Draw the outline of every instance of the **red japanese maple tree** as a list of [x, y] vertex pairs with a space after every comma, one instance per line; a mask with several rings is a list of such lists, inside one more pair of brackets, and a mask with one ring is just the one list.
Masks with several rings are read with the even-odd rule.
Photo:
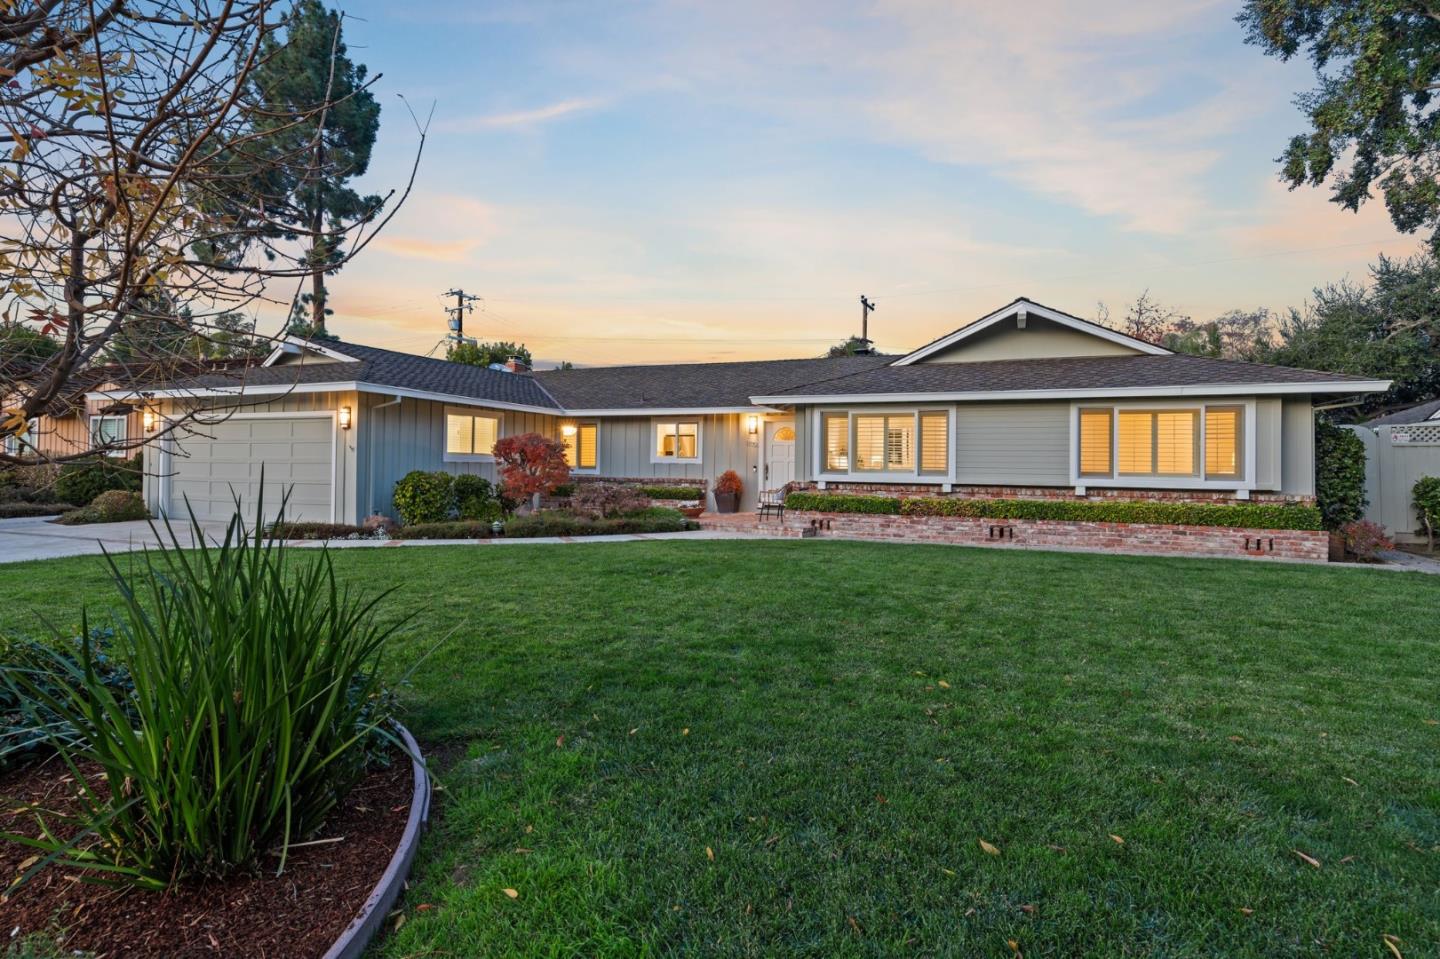
[[555, 487], [567, 483], [570, 477], [570, 468], [566, 458], [566, 446], [561, 442], [532, 432], [502, 438], [495, 444], [493, 451], [504, 492], [514, 499], [531, 498], [532, 507], [538, 507], [540, 497], [553, 491]]

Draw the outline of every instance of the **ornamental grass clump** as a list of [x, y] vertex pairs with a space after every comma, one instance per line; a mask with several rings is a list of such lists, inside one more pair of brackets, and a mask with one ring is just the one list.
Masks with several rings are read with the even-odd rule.
[[[248, 540], [238, 512], [218, 546], [184, 551], [167, 523], [171, 544], [120, 564], [106, 555], [118, 600], [107, 632], [106, 667], [124, 669], [130, 682], [122, 688], [106, 682], [88, 615], [83, 620], [77, 670], [59, 643], [31, 669], [6, 670], [5, 684], [57, 733], [48, 739], [79, 788], [80, 814], [60, 817], [35, 808], [32, 832], [5, 836], [39, 850], [40, 857], [22, 881], [49, 863], [77, 867], [103, 877], [157, 888], [189, 876], [214, 876], [261, 864], [283, 870], [287, 850], [316, 831], [388, 740], [393, 702], [379, 676], [379, 655], [398, 625], [377, 625], [381, 594], [365, 598], [339, 586], [327, 552], [293, 555], [275, 538]], [[207, 541], [192, 515], [196, 542]]]

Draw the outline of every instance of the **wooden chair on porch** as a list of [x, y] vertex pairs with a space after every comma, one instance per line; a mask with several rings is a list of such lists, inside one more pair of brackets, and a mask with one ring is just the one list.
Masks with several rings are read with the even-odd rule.
[[785, 491], [782, 489], [761, 490], [758, 495], [758, 518], [761, 523], [768, 514], [783, 520]]

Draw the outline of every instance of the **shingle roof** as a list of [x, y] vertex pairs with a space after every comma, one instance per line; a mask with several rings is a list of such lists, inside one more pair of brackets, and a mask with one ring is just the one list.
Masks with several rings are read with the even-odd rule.
[[1419, 423], [1431, 420], [1440, 420], [1440, 398], [1388, 414], [1368, 421], [1362, 424], [1371, 428], [1389, 425], [1405, 425]]
[[355, 362], [333, 361], [315, 361], [267, 367], [255, 367], [231, 373], [206, 375], [171, 384], [173, 389], [205, 389], [352, 382], [438, 393], [459, 397], [558, 410], [555, 402], [530, 374], [503, 372], [475, 366], [345, 342], [324, 341], [323, 348], [354, 358]]
[[894, 360], [894, 356], [870, 355], [829, 358], [585, 368], [572, 370], [536, 372], [535, 377], [563, 408], [574, 410], [683, 409], [744, 407], [752, 405], [749, 397], [763, 393], [772, 393], [800, 384], [873, 369]]
[[756, 396], [783, 396], [998, 392], [1040, 390], [1074, 390], [1300, 383], [1323, 383], [1342, 393], [1348, 384], [1367, 382], [1358, 377], [1275, 366], [1176, 354], [1034, 359], [948, 363], [944, 362], [880, 367], [794, 386], [783, 390], [757, 392]]

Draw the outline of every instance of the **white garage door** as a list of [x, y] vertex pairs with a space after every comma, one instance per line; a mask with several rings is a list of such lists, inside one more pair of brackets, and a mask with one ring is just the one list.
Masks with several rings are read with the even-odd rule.
[[334, 461], [334, 426], [331, 416], [317, 417], [236, 416], [219, 423], [198, 428], [200, 433], [178, 441], [175, 455], [170, 458], [168, 515], [182, 519], [186, 517], [186, 502], [199, 520], [227, 521], [233, 513], [237, 494], [248, 526], [253, 522], [263, 467], [266, 520], [272, 520], [279, 509], [283, 494], [289, 493], [285, 514], [292, 521], [333, 522]]

